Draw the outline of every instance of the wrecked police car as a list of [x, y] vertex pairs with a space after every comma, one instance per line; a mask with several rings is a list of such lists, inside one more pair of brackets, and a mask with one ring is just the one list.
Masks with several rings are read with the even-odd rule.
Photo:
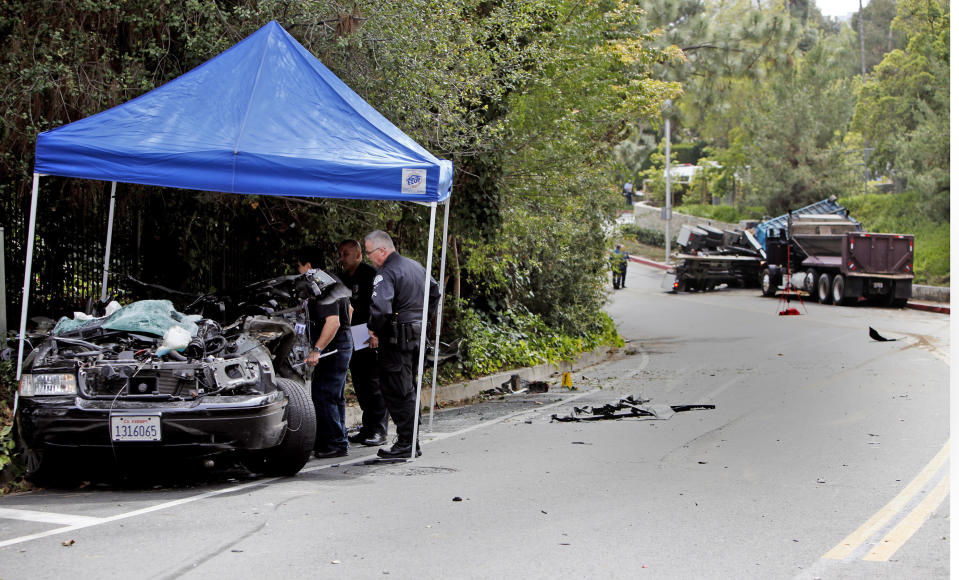
[[101, 317], [62, 318], [46, 339], [33, 350], [24, 362], [15, 419], [17, 432], [31, 481], [55, 479], [81, 451], [108, 457], [120, 462], [153, 452], [198, 457], [233, 451], [248, 470], [269, 475], [294, 476], [308, 461], [314, 443], [316, 420], [307, 385], [312, 371], [304, 362], [308, 352], [306, 299], [332, 300], [349, 292], [338, 280], [316, 269], [304, 275], [277, 277], [233, 291], [201, 296], [180, 313], [169, 300], [145, 300], [132, 303]]

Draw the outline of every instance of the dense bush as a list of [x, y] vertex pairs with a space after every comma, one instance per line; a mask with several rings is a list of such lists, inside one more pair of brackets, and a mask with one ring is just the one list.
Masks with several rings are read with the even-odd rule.
[[593, 322], [595, 330], [577, 337], [557, 333], [537, 315], [517, 310], [508, 312], [493, 320], [488, 315], [469, 308], [460, 307], [457, 311], [451, 334], [465, 337], [460, 364], [463, 375], [468, 378], [492, 373], [501, 370], [571, 360], [580, 353], [594, 349], [601, 345], [622, 346], [623, 342], [616, 330], [611, 318], [605, 313], [598, 314]]
[[4, 492], [5, 488], [19, 476], [22, 470], [14, 461], [14, 449], [12, 413], [14, 395], [16, 391], [15, 364], [11, 361], [0, 361], [0, 495]]
[[651, 246], [660, 247], [665, 248], [665, 236], [663, 232], [643, 228], [634, 224], [629, 223], [623, 224], [619, 227], [621, 237], [633, 238], [640, 243]]

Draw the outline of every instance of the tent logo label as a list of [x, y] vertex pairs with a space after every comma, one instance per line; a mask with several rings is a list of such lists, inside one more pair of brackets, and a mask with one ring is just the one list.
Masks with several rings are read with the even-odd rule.
[[402, 179], [401, 194], [426, 194], [426, 185], [427, 169], [402, 169]]

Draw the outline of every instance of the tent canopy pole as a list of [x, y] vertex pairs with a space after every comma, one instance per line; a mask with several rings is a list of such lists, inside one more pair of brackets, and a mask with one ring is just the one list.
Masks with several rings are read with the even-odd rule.
[[19, 332], [19, 345], [16, 376], [17, 381], [21, 378], [26, 327], [28, 312], [29, 295], [31, 284], [33, 250], [34, 248], [35, 230], [40, 174], [33, 173], [32, 197], [27, 239], [27, 252], [24, 267], [24, 279], [21, 309], [21, 320]]
[[451, 199], [449, 196], [445, 202], [444, 220], [439, 274], [440, 294], [437, 313], [437, 321], [435, 327], [434, 358], [433, 363], [429, 425], [429, 431], [432, 432], [436, 394], [437, 379], [440, 349], [440, 337], [442, 325], [443, 310], [445, 290], [445, 272], [447, 241]]
[[425, 277], [421, 323], [421, 327], [416, 385], [416, 393], [414, 411], [413, 440], [411, 447], [411, 459], [415, 459], [419, 432], [419, 414], [420, 409], [422, 380], [424, 368], [425, 349], [426, 343], [426, 331], [428, 320], [428, 310], [430, 287], [436, 216], [436, 203], [431, 203], [430, 226], [427, 254], [427, 262], [425, 266]]
[[107, 299], [107, 287], [109, 271], [109, 267], [112, 239], [113, 226], [115, 209], [115, 202], [117, 182], [113, 180], [111, 187], [111, 194], [109, 206], [108, 226], [104, 261], [102, 285], [101, 290], [101, 303], [105, 303]]

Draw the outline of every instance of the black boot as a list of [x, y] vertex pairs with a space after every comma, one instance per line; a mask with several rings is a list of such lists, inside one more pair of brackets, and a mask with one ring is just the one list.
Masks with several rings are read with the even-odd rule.
[[[402, 446], [398, 444], [394, 444], [390, 449], [380, 449], [376, 452], [378, 456], [384, 458], [411, 458], [412, 446], [408, 445], [406, 446]], [[422, 452], [418, 443], [416, 446], [416, 457], [422, 456]]]

